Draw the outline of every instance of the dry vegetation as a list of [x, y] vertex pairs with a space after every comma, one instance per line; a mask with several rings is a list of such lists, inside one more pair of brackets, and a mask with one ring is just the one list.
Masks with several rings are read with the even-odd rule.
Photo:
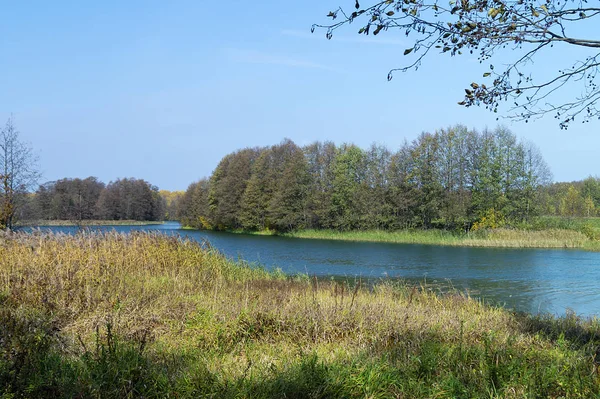
[[315, 398], [378, 397], [402, 398], [507, 397], [591, 397], [600, 394], [596, 360], [600, 327], [598, 320], [581, 320], [571, 315], [561, 319], [515, 315], [499, 308], [492, 308], [458, 293], [440, 297], [427, 288], [388, 283], [364, 287], [359, 283], [325, 282], [303, 276], [291, 277], [228, 260], [207, 245], [172, 237], [141, 234], [83, 234], [74, 236], [39, 234], [4, 234], [0, 239], [0, 322], [5, 327], [0, 333], [0, 397], [15, 397], [307, 397]]

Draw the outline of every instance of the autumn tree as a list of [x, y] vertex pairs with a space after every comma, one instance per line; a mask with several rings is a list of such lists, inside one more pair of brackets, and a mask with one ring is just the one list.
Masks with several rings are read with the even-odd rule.
[[12, 228], [19, 210], [25, 202], [27, 192], [35, 186], [40, 175], [38, 171], [37, 162], [37, 158], [34, 154], [32, 148], [19, 139], [19, 133], [14, 124], [12, 116], [8, 120], [5, 126], [0, 132], [0, 228]]
[[178, 191], [160, 190], [159, 193], [163, 199], [165, 203], [165, 216], [166, 220], [174, 220], [177, 216], [179, 205], [184, 193], [183, 191]]
[[[352, 5], [329, 12], [332, 23], [313, 25], [313, 31], [317, 28], [325, 29], [327, 39], [332, 39], [335, 30], [354, 22], [358, 24], [358, 34], [373, 35], [396, 30], [415, 40], [403, 53], [410, 58], [406, 64], [390, 71], [387, 78], [391, 80], [394, 72], [416, 70], [424, 60], [436, 53], [452, 56], [474, 53], [486, 68], [482, 78], [474, 77], [465, 90], [464, 98], [459, 104], [468, 107], [476, 105], [497, 112], [502, 103], [508, 103], [508, 116], [526, 121], [549, 113], [559, 120], [560, 128], [566, 128], [577, 116], [584, 122], [600, 117], [597, 100], [600, 96], [598, 83], [600, 39], [585, 35], [596, 31], [600, 9], [594, 2], [574, 0], [548, 0], [540, 2], [533, 0], [391, 0], [364, 2], [355, 0]], [[553, 56], [553, 72], [549, 75], [533, 70], [533, 61], [543, 55]], [[569, 47], [581, 49], [582, 59], [575, 60], [560, 56]], [[577, 86], [571, 93], [566, 86]]]

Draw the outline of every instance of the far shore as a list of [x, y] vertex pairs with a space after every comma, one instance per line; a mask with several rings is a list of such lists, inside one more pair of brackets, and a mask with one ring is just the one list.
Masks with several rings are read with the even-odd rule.
[[[356, 231], [348, 231], [308, 229], [286, 232], [280, 232], [268, 229], [259, 231], [237, 230], [225, 230], [234, 234], [267, 235], [307, 239], [335, 240], [363, 242], [374, 242], [471, 247], [520, 248], [557, 248], [578, 249], [592, 251], [600, 251], [600, 240], [591, 238], [580, 231], [560, 228], [550, 228], [538, 230], [532, 230], [504, 228], [464, 233], [438, 229], [423, 230], [419, 229], [410, 229], [394, 231], [378, 230]], [[107, 220], [87, 220], [83, 221], [63, 220], [31, 220], [19, 222], [16, 227], [105, 226], [133, 226], [162, 225], [165, 221]], [[195, 230], [188, 226], [182, 226], [183, 229]]]
[[24, 221], [21, 221], [16, 224], [16, 227], [36, 227], [73, 226], [119, 226], [132, 225], [136, 226], [151, 225], [160, 225], [165, 223], [162, 221], [148, 221], [126, 220], [83, 220], [79, 221], [75, 220], [28, 220]]
[[584, 234], [578, 231], [562, 229], [527, 230], [502, 228], [468, 233], [460, 233], [438, 229], [424, 230], [407, 230], [391, 231], [379, 230], [357, 231], [319, 230], [310, 229], [284, 233], [271, 230], [252, 231], [240, 230], [229, 230], [228, 232], [238, 234], [265, 235], [272, 235], [295, 238], [333, 240], [364, 242], [381, 242], [388, 243], [434, 245], [469, 247], [524, 248], [558, 248], [579, 249], [591, 251], [600, 251], [600, 241], [591, 239]]

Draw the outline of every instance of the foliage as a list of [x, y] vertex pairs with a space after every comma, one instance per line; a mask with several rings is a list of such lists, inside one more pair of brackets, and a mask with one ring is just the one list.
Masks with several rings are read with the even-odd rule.
[[395, 152], [375, 143], [366, 151], [350, 144], [314, 143], [301, 149], [290, 140], [263, 149], [245, 149], [225, 156], [209, 179], [190, 185], [181, 202], [179, 218], [184, 224], [195, 228], [240, 229], [251, 231], [270, 229], [283, 232], [306, 228], [336, 229], [341, 231], [354, 230], [440, 227], [466, 231], [492, 208], [506, 223], [519, 223], [530, 220], [541, 211], [538, 200], [539, 190], [549, 182], [549, 171], [537, 149], [529, 143], [519, 142], [511, 132], [502, 127], [481, 133], [457, 126], [432, 133], [424, 133], [411, 143], [406, 143]]
[[101, 219], [112, 220], [163, 220], [165, 212], [165, 202], [158, 192], [158, 188], [141, 179], [125, 178], [111, 182], [100, 193], [97, 204], [97, 214]]
[[240, 227], [242, 223], [240, 219], [239, 211], [241, 207], [242, 199], [248, 183], [253, 165], [260, 152], [256, 149], [251, 149], [247, 148], [228, 155], [222, 159], [210, 178], [210, 183], [208, 187], [208, 198], [209, 210], [212, 222], [211, 224], [217, 228]]
[[493, 208], [487, 210], [483, 216], [477, 221], [473, 225], [471, 229], [472, 231], [476, 231], [484, 229], [495, 229], [499, 228], [504, 227], [505, 221], [503, 215], [494, 209]]
[[29, 203], [29, 212], [28, 219], [63, 220], [72, 220], [77, 221], [94, 219], [98, 214], [97, 205], [101, 193], [105, 188], [104, 184], [94, 177], [89, 177], [85, 179], [70, 179], [66, 178], [40, 185], [35, 194]]
[[577, 217], [593, 217], [598, 215], [600, 210], [600, 178], [590, 176], [582, 181], [566, 183], [554, 183], [543, 188], [540, 193], [540, 199], [543, 203], [544, 213], [550, 216]]
[[[442, 1], [388, 0], [371, 2], [365, 6], [362, 1], [356, 0], [352, 12], [341, 9], [329, 12], [328, 16], [334, 20], [331, 24], [312, 26], [326, 29], [326, 38], [331, 39], [335, 30], [354, 21], [360, 24], [359, 34], [376, 35], [389, 30], [397, 30], [415, 38], [414, 45], [404, 51], [404, 55], [414, 58], [406, 66], [390, 71], [388, 79], [392, 78], [394, 71], [417, 69], [425, 58], [435, 52], [456, 56], [463, 54], [477, 54], [478, 60], [490, 67], [483, 75], [485, 82], [473, 81], [465, 91], [465, 98], [458, 104], [466, 106], [481, 105], [496, 113], [503, 101], [511, 104], [510, 115], [526, 121], [551, 112], [558, 119], [562, 129], [579, 116], [585, 122], [600, 115], [596, 102], [600, 92], [597, 84], [599, 40], [581, 34], [587, 27], [592, 33], [600, 10], [597, 6], [574, 0], [550, 0], [543, 2], [531, 0], [478, 0]], [[534, 60], [544, 54], [554, 55], [558, 72], [547, 76], [540, 72], [536, 78], [530, 69]], [[561, 55], [569, 47], [581, 48], [582, 60], [567, 59], [563, 65]], [[577, 97], [560, 89], [570, 85], [578, 85]]]
[[[23, 214], [25, 220], [67, 220], [79, 223], [96, 219], [107, 220], [120, 220], [153, 221], [164, 220], [166, 212], [166, 199], [158, 191], [156, 187], [141, 179], [119, 179], [106, 185], [93, 176], [85, 179], [71, 179], [67, 178], [49, 182], [39, 186], [36, 192], [29, 199], [26, 210]], [[177, 205], [171, 204], [172, 208]]]
[[165, 205], [165, 220], [176, 220], [178, 216], [179, 210], [179, 205], [182, 198], [185, 192], [183, 191], [176, 191], [160, 190], [159, 193]]

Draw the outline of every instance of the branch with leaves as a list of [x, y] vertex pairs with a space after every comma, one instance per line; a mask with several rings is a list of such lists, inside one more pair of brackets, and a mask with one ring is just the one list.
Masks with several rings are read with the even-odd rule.
[[[456, 56], [464, 54], [476, 54], [481, 63], [489, 63], [489, 70], [482, 75], [485, 81], [473, 82], [465, 90], [464, 99], [458, 103], [466, 107], [481, 106], [496, 113], [501, 104], [507, 101], [510, 105], [508, 117], [527, 121], [550, 113], [559, 120], [560, 128], [566, 128], [577, 117], [584, 122], [600, 117], [600, 111], [596, 105], [600, 92], [596, 81], [600, 64], [600, 40], [577, 37], [569, 32], [588, 26], [594, 28], [595, 19], [600, 13], [600, 8], [588, 6], [588, 2], [584, 0], [411, 0], [385, 0], [365, 7], [355, 0], [354, 11], [348, 12], [341, 8], [328, 13], [333, 23], [324, 25], [314, 24], [311, 30], [326, 29], [326, 38], [331, 39], [336, 30], [355, 21], [360, 23], [359, 34], [374, 35], [393, 29], [401, 30], [406, 36], [414, 37], [414, 45], [403, 52], [414, 59], [405, 66], [390, 70], [388, 80], [392, 79], [394, 72], [416, 70], [432, 51]], [[536, 79], [529, 70], [535, 57], [559, 45], [567, 45], [587, 49], [591, 53], [582, 60], [567, 61], [568, 65], [549, 78]], [[515, 50], [517, 55], [512, 61], [501, 66], [491, 63], [503, 49]], [[581, 93], [566, 101], [563, 90], [568, 85], [579, 85]]]

